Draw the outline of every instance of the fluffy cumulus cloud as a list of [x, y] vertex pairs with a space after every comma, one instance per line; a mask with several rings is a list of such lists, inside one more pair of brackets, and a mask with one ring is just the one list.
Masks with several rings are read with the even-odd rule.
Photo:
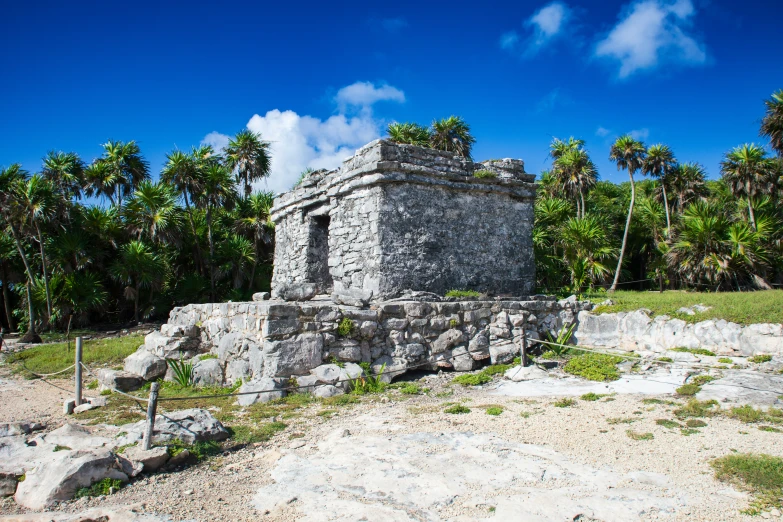
[[639, 71], [652, 69], [664, 63], [695, 64], [703, 64], [708, 59], [703, 44], [685, 32], [691, 25], [695, 11], [691, 0], [677, 0], [673, 3], [667, 3], [657, 0], [642, 0], [628, 6], [620, 20], [596, 47], [595, 56], [616, 61], [619, 65], [618, 77], [625, 78]]
[[648, 128], [643, 128], [639, 129], [631, 130], [628, 134], [636, 140], [643, 141], [648, 139], [650, 133]]
[[608, 136], [611, 132], [609, 129], [605, 128], [606, 127], [599, 126], [597, 130], [596, 131], [596, 135], [600, 137], [604, 137]]
[[503, 34], [500, 39], [500, 47], [507, 50], [521, 51], [525, 55], [530, 56], [536, 54], [539, 50], [562, 34], [567, 22], [571, 17], [572, 10], [563, 2], [555, 1], [541, 8], [525, 21], [524, 25], [529, 34], [524, 40], [515, 30]]
[[[372, 106], [379, 101], [404, 102], [403, 91], [387, 85], [376, 86], [367, 82], [358, 82], [339, 90], [334, 100], [338, 107], [338, 113], [324, 120], [316, 117], [298, 114], [290, 110], [270, 110], [263, 115], [255, 114], [247, 124], [247, 129], [261, 134], [263, 139], [270, 142], [272, 158], [270, 177], [256, 184], [257, 189], [281, 192], [289, 190], [297, 180], [304, 169], [336, 168], [359, 147], [374, 139], [380, 137], [382, 122], [373, 115]], [[202, 143], [212, 145], [217, 149], [224, 148], [230, 137], [212, 131], [203, 138]]]

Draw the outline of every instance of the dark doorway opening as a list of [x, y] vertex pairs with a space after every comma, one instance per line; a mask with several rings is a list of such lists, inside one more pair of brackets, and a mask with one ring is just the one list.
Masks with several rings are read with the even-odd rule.
[[329, 254], [329, 232], [330, 218], [327, 214], [318, 216], [311, 216], [310, 221], [309, 247], [308, 254], [308, 280], [316, 284], [318, 288], [318, 293], [331, 293], [333, 289], [333, 281], [330, 273], [328, 264]]

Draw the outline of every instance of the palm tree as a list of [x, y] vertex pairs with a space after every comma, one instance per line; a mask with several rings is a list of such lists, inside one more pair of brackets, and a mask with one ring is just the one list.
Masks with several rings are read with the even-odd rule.
[[28, 311], [28, 329], [26, 333], [19, 341], [26, 343], [40, 343], [41, 339], [36, 330], [36, 321], [31, 292], [31, 284], [34, 278], [32, 268], [23, 245], [21, 229], [27, 217], [26, 212], [18, 197], [29, 174], [18, 164], [14, 164], [7, 168], [0, 170], [0, 217], [11, 232], [11, 236], [23, 263], [27, 277], [26, 288]]
[[668, 236], [671, 227], [671, 222], [669, 206], [666, 188], [666, 182], [674, 170], [677, 162], [672, 151], [667, 145], [659, 144], [649, 146], [643, 165], [643, 173], [659, 180], [661, 186], [666, 217], [666, 228]]
[[43, 164], [42, 175], [50, 181], [58, 193], [62, 194], [66, 200], [77, 199], [81, 197], [82, 188], [84, 181], [84, 173], [85, 167], [84, 163], [76, 153], [72, 152], [67, 153], [50, 151], [43, 160]]
[[580, 293], [586, 282], [592, 284], [606, 277], [610, 272], [610, 268], [603, 262], [610, 258], [613, 250], [601, 222], [596, 216], [589, 215], [583, 218], [570, 218], [560, 229], [559, 240], [562, 246], [564, 259], [571, 272], [572, 292]]
[[393, 122], [387, 126], [387, 133], [390, 140], [397, 143], [417, 145], [417, 146], [428, 147], [430, 146], [431, 133], [429, 129], [416, 123], [407, 122], [403, 123]]
[[433, 148], [444, 151], [453, 152], [462, 157], [467, 159], [471, 159], [471, 151], [476, 139], [471, 135], [469, 126], [461, 117], [451, 116], [448, 118], [433, 121], [431, 127], [431, 132], [430, 143]]
[[707, 192], [705, 181], [705, 170], [703, 166], [694, 162], [677, 164], [669, 179], [670, 186], [677, 197], [676, 201], [672, 206], [681, 214], [684, 210], [686, 205], [697, 198], [706, 196]]
[[242, 130], [231, 140], [225, 150], [225, 164], [232, 171], [236, 172], [236, 181], [244, 186], [244, 198], [248, 198], [252, 191], [251, 183], [269, 176], [271, 167], [270, 143], [262, 140], [260, 134], [247, 130]]
[[15, 247], [13, 239], [6, 233], [0, 231], [0, 278], [2, 279], [3, 301], [6, 319], [10, 331], [15, 331], [15, 324], [13, 316], [13, 309], [11, 308], [10, 293], [10, 283], [9, 266], [15, 256], [14, 253]]
[[760, 146], [753, 144], [743, 144], [728, 152], [721, 163], [721, 171], [724, 179], [731, 189], [734, 195], [739, 198], [746, 197], [749, 217], [753, 230], [757, 229], [753, 204], [753, 200], [756, 196], [769, 193], [775, 185], [774, 175], [776, 171], [776, 166], [774, 161], [767, 157], [766, 151]]
[[221, 257], [226, 260], [224, 272], [230, 273], [234, 289], [240, 289], [244, 280], [247, 278], [247, 269], [251, 264], [254, 268], [257, 262], [252, 242], [241, 236], [233, 234], [221, 242], [220, 249]]
[[631, 195], [628, 213], [622, 241], [618, 263], [613, 282], [609, 290], [611, 292], [615, 291], [619, 280], [629, 231], [631, 223], [635, 200], [635, 187], [633, 175], [637, 171], [643, 167], [646, 151], [643, 143], [634, 139], [629, 135], [625, 135], [618, 138], [612, 146], [610, 150], [610, 155], [609, 159], [617, 164], [618, 170], [627, 170], [630, 178]]
[[555, 138], [550, 146], [550, 154], [554, 159], [552, 171], [563, 191], [567, 194], [578, 197], [576, 205], [577, 209], [577, 218], [583, 218], [586, 212], [585, 193], [596, 185], [598, 178], [597, 170], [584, 147], [584, 141], [571, 138], [566, 142]]
[[139, 186], [142, 181], [149, 179], [149, 170], [148, 163], [141, 155], [139, 146], [134, 141], [124, 142], [110, 140], [102, 146], [104, 150], [104, 154], [85, 170], [85, 191], [88, 196], [98, 195], [108, 197], [112, 204], [121, 207], [123, 199]]
[[179, 243], [178, 237], [181, 221], [180, 209], [176, 203], [176, 196], [174, 187], [164, 182], [155, 183], [148, 181], [143, 181], [129, 199], [123, 212], [130, 232], [140, 239], [146, 238], [153, 243], [170, 242]]
[[215, 209], [220, 208], [230, 209], [233, 205], [237, 198], [235, 183], [230, 171], [225, 167], [219, 164], [211, 164], [204, 173], [203, 182], [203, 192], [197, 196], [196, 203], [202, 208], [206, 210], [206, 221], [208, 233], [211, 298], [215, 300], [215, 268], [214, 264], [215, 252], [213, 234], [213, 216]]
[[261, 246], [273, 244], [274, 223], [271, 219], [271, 208], [274, 202], [274, 194], [270, 192], [253, 193], [247, 200], [240, 201], [238, 212], [239, 216], [234, 227], [238, 232], [247, 234], [251, 236], [254, 244], [254, 257], [252, 269], [249, 281], [249, 289], [252, 289], [255, 279], [255, 274], [259, 259], [261, 259]]
[[139, 301], [141, 289], [154, 287], [163, 278], [165, 267], [161, 258], [142, 242], [137, 240], [132, 240], [119, 248], [117, 261], [110, 267], [110, 271], [114, 278], [126, 286], [124, 294], [127, 300], [134, 300], [134, 320], [137, 324], [140, 320], [139, 311]]
[[765, 100], [766, 109], [766, 113], [762, 120], [760, 131], [760, 135], [769, 138], [772, 149], [776, 152], [778, 156], [783, 158], [783, 90], [779, 90], [774, 92], [769, 100]]
[[25, 182], [17, 185], [16, 199], [22, 210], [26, 215], [25, 222], [31, 236], [38, 242], [40, 251], [47, 308], [47, 324], [51, 322], [53, 310], [51, 293], [49, 285], [48, 263], [45, 246], [45, 241], [42, 231], [42, 225], [53, 220], [58, 210], [58, 203], [54, 188], [50, 182], [41, 175], [35, 174]]

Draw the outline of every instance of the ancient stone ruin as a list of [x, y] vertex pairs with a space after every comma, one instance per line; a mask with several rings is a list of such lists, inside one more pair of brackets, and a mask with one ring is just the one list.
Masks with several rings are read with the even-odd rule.
[[494, 160], [478, 163], [437, 150], [377, 140], [361, 148], [336, 171], [318, 171], [304, 178], [295, 189], [277, 198], [271, 215], [277, 227], [273, 279], [273, 297], [286, 297], [289, 287], [310, 283], [318, 294], [333, 293], [354, 304], [357, 298], [365, 302], [400, 296], [405, 290], [424, 291], [442, 295], [451, 289], [468, 289], [494, 295], [523, 296], [533, 293], [535, 280], [532, 240], [533, 208], [535, 194], [534, 175], [526, 174], [522, 160]]

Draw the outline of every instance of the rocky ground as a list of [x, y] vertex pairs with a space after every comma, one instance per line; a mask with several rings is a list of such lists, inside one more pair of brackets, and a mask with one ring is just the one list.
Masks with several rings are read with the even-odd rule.
[[[138, 511], [163, 515], [162, 520], [370, 520], [374, 521], [507, 520], [751, 520], [740, 511], [748, 507], [750, 496], [716, 479], [709, 461], [731, 453], [765, 453], [783, 457], [783, 433], [758, 429], [760, 424], [748, 424], [721, 414], [701, 419], [707, 425], [691, 429], [675, 413], [687, 400], [672, 393], [685, 377], [682, 371], [663, 366], [641, 374], [628, 372], [612, 384], [590, 383], [553, 370], [537, 380], [517, 382], [499, 379], [478, 388], [450, 384], [454, 373], [420, 375], [416, 383], [428, 392], [407, 396], [398, 389], [361, 397], [359, 402], [340, 405], [310, 402], [277, 418], [288, 426], [266, 442], [225, 446], [225, 452], [186, 468], [140, 476], [113, 495], [63, 502], [54, 509], [58, 517], [99, 507], [133, 508]], [[21, 381], [6, 373], [0, 375], [0, 420], [38, 421], [51, 430], [65, 422], [60, 405], [71, 389], [70, 381]], [[743, 373], [763, 381], [758, 386], [783, 388], [775, 373], [722, 370], [741, 377]], [[0, 502], [0, 513], [26, 520], [25, 510], [8, 498]], [[719, 400], [758, 400], [780, 406], [780, 397], [727, 394]], [[701, 393], [719, 393], [720, 380], [706, 385]], [[457, 406], [470, 411], [454, 415], [443, 410]], [[780, 517], [778, 510], [763, 511], [763, 518]], [[588, 391], [600, 396], [595, 401], [580, 399]], [[117, 431], [94, 426], [97, 435]], [[739, 390], [725, 384], [723, 390]]]

